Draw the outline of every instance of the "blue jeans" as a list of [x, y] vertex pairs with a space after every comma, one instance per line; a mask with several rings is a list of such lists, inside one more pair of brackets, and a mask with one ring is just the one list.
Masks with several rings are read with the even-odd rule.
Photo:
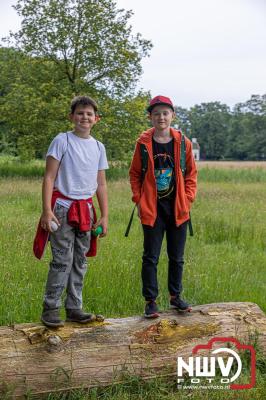
[[159, 259], [164, 233], [166, 232], [168, 263], [168, 288], [170, 296], [179, 296], [182, 290], [182, 278], [184, 262], [184, 252], [186, 240], [187, 222], [177, 227], [175, 221], [173, 213], [169, 214], [168, 215], [158, 203], [157, 214], [157, 218], [153, 227], [147, 225], [143, 225], [144, 241], [144, 248], [142, 260], [142, 280], [143, 286], [142, 293], [146, 301], [157, 299], [158, 294], [157, 271], [157, 266]]

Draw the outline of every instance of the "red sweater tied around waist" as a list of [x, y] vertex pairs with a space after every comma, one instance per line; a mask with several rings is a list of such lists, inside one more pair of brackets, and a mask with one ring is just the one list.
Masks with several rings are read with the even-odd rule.
[[[92, 229], [92, 227], [88, 203], [92, 204], [93, 214], [93, 221], [96, 222], [96, 212], [91, 198], [87, 199], [75, 200], [68, 198], [58, 191], [54, 190], [52, 195], [51, 204], [52, 210], [54, 210], [55, 205], [57, 198], [72, 200], [72, 203], [68, 211], [68, 224], [79, 229], [80, 231], [84, 232], [88, 231]], [[47, 243], [49, 239], [49, 232], [45, 230], [41, 227], [41, 219], [39, 222], [33, 245], [33, 251], [36, 258], [41, 259], [44, 253]], [[95, 236], [91, 235], [90, 249], [86, 255], [87, 257], [91, 257], [96, 255], [97, 249], [97, 239]]]

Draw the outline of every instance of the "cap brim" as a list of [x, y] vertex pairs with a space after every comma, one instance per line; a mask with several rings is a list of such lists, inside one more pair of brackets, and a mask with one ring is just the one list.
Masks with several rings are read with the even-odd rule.
[[164, 105], [167, 106], [172, 109], [173, 112], [175, 112], [174, 107], [171, 105], [167, 103], [159, 102], [161, 103], [158, 103], [151, 105], [148, 107], [147, 106], [147, 111], [150, 112], [151, 112], [153, 108], [160, 105]]

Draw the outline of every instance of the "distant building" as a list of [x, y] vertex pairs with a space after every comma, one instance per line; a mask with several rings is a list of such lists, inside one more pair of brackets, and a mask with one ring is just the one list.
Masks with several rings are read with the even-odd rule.
[[197, 143], [197, 138], [192, 138], [192, 150], [195, 160], [198, 161], [200, 160], [200, 147], [198, 141]]

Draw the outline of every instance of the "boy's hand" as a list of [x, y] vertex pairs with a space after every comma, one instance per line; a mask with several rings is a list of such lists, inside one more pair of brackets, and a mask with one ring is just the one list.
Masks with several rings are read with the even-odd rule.
[[107, 234], [108, 218], [106, 217], [102, 217], [93, 225], [93, 229], [95, 229], [99, 226], [102, 226], [103, 232], [100, 236], [99, 234], [100, 239], [101, 237], [105, 237]]
[[50, 233], [52, 233], [51, 226], [51, 221], [54, 221], [59, 227], [60, 225], [60, 224], [58, 220], [52, 211], [46, 211], [42, 213], [41, 218], [41, 226], [42, 228]]

